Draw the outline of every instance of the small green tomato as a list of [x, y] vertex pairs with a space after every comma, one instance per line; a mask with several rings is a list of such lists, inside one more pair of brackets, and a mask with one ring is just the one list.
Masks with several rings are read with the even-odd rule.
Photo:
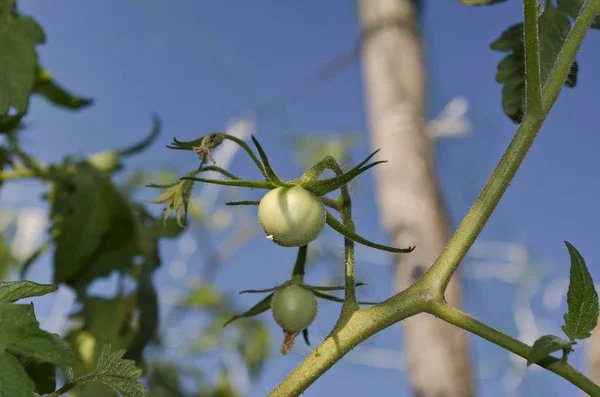
[[258, 219], [268, 238], [282, 246], [290, 247], [294, 246], [299, 247], [307, 244], [314, 240], [323, 230], [326, 220], [326, 210], [321, 200], [307, 190], [299, 186], [289, 188], [283, 187], [276, 188], [270, 191], [262, 198], [258, 207]]
[[317, 300], [313, 292], [298, 285], [288, 285], [275, 292], [271, 302], [271, 307], [274, 319], [279, 326], [285, 331], [291, 333], [297, 333], [307, 328], [314, 320], [317, 314], [318, 308]]

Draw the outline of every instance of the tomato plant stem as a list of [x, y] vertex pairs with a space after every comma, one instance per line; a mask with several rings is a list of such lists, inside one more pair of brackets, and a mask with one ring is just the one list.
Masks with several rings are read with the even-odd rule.
[[[331, 334], [268, 396], [298, 396], [321, 375], [356, 345], [383, 329], [397, 322], [419, 313], [427, 312], [483, 338], [525, 358], [529, 355], [530, 347], [447, 305], [444, 299], [444, 292], [452, 276], [490, 217], [516, 173], [541, 128], [545, 118], [560, 93], [582, 41], [595, 16], [600, 12], [600, 0], [587, 0], [568, 35], [541, 91], [542, 105], [530, 107], [503, 156], [485, 186], [442, 253], [424, 276], [415, 284], [389, 299], [369, 309], [361, 311], [343, 311]], [[547, 358], [539, 362], [541, 366], [561, 376], [592, 396], [600, 397], [600, 388], [582, 374], [566, 363]], [[354, 291], [354, 253], [352, 241], [346, 239], [346, 302], [356, 302]], [[529, 81], [533, 81], [528, 90], [533, 90], [532, 98], [537, 103], [535, 83], [539, 77], [539, 59], [528, 57], [526, 73]], [[346, 226], [353, 228], [348, 190], [344, 186], [340, 200], [340, 213]], [[537, 33], [537, 26], [532, 27], [533, 17], [529, 8], [525, 22], [525, 35], [532, 41], [528, 45], [528, 51], [533, 51], [537, 48], [533, 35]], [[339, 166], [332, 161], [331, 167], [338, 174]], [[525, 7], [532, 8], [533, 1], [525, 0]]]

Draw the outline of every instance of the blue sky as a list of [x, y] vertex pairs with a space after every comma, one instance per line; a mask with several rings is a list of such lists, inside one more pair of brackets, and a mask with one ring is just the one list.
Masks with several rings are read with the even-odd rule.
[[[52, 108], [42, 99], [34, 99], [24, 139], [28, 149], [47, 162], [58, 159], [68, 152], [91, 153], [135, 141], [149, 129], [150, 112], [157, 112], [165, 122], [161, 143], [129, 162], [129, 166], [159, 169], [169, 165], [183, 172], [194, 166], [189, 155], [163, 149], [172, 136], [189, 140], [222, 128], [228, 121], [270, 100], [273, 96], [306, 78], [319, 66], [353, 46], [359, 34], [354, 1], [343, 0], [290, 2], [178, 1], [107, 0], [100, 2], [19, 0], [22, 10], [35, 16], [46, 32], [48, 44], [40, 48], [41, 62], [68, 88], [96, 99], [94, 107], [76, 114]], [[568, 274], [568, 256], [563, 241], [570, 240], [584, 256], [595, 279], [599, 280], [597, 243], [600, 212], [597, 208], [599, 158], [596, 105], [600, 81], [592, 74], [600, 63], [598, 31], [592, 31], [581, 48], [578, 88], [564, 90], [529, 155], [483, 234], [483, 238], [524, 243], [536, 258], [556, 264], [553, 276], [564, 277]], [[454, 2], [427, 2], [423, 20], [429, 76], [429, 114], [436, 115], [450, 99], [461, 94], [470, 101], [471, 136], [466, 139], [440, 141], [436, 149], [438, 171], [453, 223], [458, 223], [480, 191], [516, 128], [501, 110], [500, 87], [494, 80], [496, 65], [503, 55], [489, 50], [489, 45], [505, 28], [521, 19], [521, 3], [516, 0], [490, 8], [469, 8]], [[355, 129], [362, 132], [362, 145], [352, 153], [356, 160], [368, 154], [361, 69], [358, 63], [313, 90], [276, 117], [258, 122], [257, 134], [277, 170], [286, 178], [295, 178], [301, 171], [291, 161], [285, 142], [290, 133]], [[238, 251], [217, 278], [217, 285], [229, 292], [272, 285], [286, 279], [295, 254], [258, 240]], [[305, 396], [339, 395], [360, 396], [365, 394], [404, 395], [409, 391], [405, 373], [342, 362], [311, 386]], [[514, 287], [496, 281], [467, 281], [465, 287], [466, 310], [512, 335], [516, 332], [511, 306], [502, 304], [513, 297]], [[378, 221], [370, 174], [363, 174], [354, 202], [358, 231], [375, 241], [387, 241]], [[521, 390], [523, 395], [578, 395], [574, 387], [552, 374], [532, 370]], [[302, 359], [301, 355], [274, 356], [249, 395], [264, 396]], [[391, 293], [390, 268], [375, 266], [361, 271], [369, 276], [368, 298], [382, 299]], [[473, 354], [480, 360], [495, 359], [501, 364], [509, 362], [505, 352], [473, 337]], [[326, 304], [315, 324], [314, 334], [324, 336], [337, 316], [337, 306]], [[400, 340], [398, 327], [392, 327], [368, 341], [371, 346], [397, 348]], [[554, 332], [559, 332], [561, 312], [547, 312], [537, 296], [533, 301], [536, 315], [548, 321]], [[480, 396], [503, 396], [506, 392], [497, 379], [478, 381]], [[247, 171], [247, 159], [237, 156], [231, 170], [242, 175]], [[168, 263], [174, 249], [166, 247], [163, 260]], [[376, 260], [389, 261], [390, 257], [377, 254]], [[4, 192], [1, 200], [15, 201]], [[372, 252], [361, 248], [365, 256]]]

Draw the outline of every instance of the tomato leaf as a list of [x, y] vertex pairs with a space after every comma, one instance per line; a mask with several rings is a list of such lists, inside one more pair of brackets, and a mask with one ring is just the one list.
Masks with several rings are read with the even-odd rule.
[[142, 375], [143, 371], [135, 365], [135, 361], [127, 360], [122, 358], [126, 350], [121, 350], [112, 352], [110, 342], [106, 342], [103, 347], [97, 365], [94, 378], [108, 386], [123, 397], [141, 397], [149, 396], [144, 387], [138, 380]]
[[77, 110], [88, 106], [94, 103], [92, 99], [75, 95], [69, 92], [53, 80], [49, 72], [40, 67], [37, 67], [37, 80], [34, 85], [33, 92], [43, 97], [55, 105], [68, 109]]
[[583, 258], [574, 246], [565, 241], [571, 258], [570, 281], [567, 296], [568, 312], [564, 315], [565, 325], [561, 328], [570, 339], [583, 339], [587, 338], [591, 335], [591, 331], [596, 327], [599, 314], [599, 309], [598, 294], [595, 288], [593, 281]]
[[0, 282], [0, 302], [13, 302], [21, 299], [45, 295], [53, 292], [58, 289], [58, 285], [44, 284], [40, 284], [30, 281], [18, 281], [14, 282]]
[[25, 371], [19, 360], [12, 355], [0, 350], [0, 390], [2, 397], [29, 397], [33, 396], [35, 386], [33, 381], [29, 377]]
[[30, 93], [33, 89], [36, 78], [37, 54], [35, 46], [45, 42], [45, 35], [41, 27], [32, 18], [20, 16], [10, 10], [13, 2], [4, 3], [4, 7], [0, 7], [0, 47], [0, 115], [6, 114], [12, 105], [19, 113], [25, 113], [28, 109]]
[[561, 350], [572, 351], [572, 346], [576, 344], [576, 341], [565, 340], [553, 335], [544, 335], [535, 341], [530, 352], [527, 362], [528, 366], [538, 362], [553, 352]]
[[19, 114], [9, 116], [7, 115], [0, 115], [0, 133], [9, 132], [19, 128], [21, 125], [21, 121], [25, 114], [26, 113], [17, 113]]
[[57, 335], [41, 330], [33, 312], [33, 305], [16, 304], [5, 302], [0, 302], [0, 351], [6, 351], [42, 362], [48, 362], [60, 366], [68, 366], [71, 362], [70, 350], [67, 344], [60, 339]]
[[35, 385], [34, 387], [36, 392], [40, 394], [49, 394], [56, 390], [56, 369], [54, 365], [46, 362], [39, 362], [31, 361], [24, 364], [25, 370], [28, 376], [33, 380]]
[[[502, 102], [504, 111], [515, 123], [520, 123], [525, 113], [525, 63], [523, 33], [523, 24], [519, 23], [510, 27], [496, 40], [491, 45], [492, 50], [510, 53], [500, 61], [497, 68], [496, 81], [502, 84]], [[566, 13], [549, 4], [539, 18], [540, 61], [541, 69], [541, 82], [543, 86], [554, 63], [571, 26], [570, 21]], [[578, 66], [575, 61], [565, 84], [569, 87], [574, 87], [577, 81]]]

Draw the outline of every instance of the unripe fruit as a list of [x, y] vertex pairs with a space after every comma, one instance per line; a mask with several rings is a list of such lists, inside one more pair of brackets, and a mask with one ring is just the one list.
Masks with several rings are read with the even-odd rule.
[[271, 307], [274, 319], [279, 326], [285, 331], [292, 333], [297, 333], [307, 328], [314, 320], [317, 314], [318, 308], [317, 300], [313, 292], [298, 285], [289, 285], [276, 291], [271, 302]]
[[299, 247], [307, 244], [314, 240], [323, 229], [326, 221], [326, 210], [320, 199], [307, 190], [299, 186], [289, 187], [279, 187], [268, 192], [262, 199], [258, 207], [258, 219], [269, 239], [282, 246], [290, 247], [294, 246]]

